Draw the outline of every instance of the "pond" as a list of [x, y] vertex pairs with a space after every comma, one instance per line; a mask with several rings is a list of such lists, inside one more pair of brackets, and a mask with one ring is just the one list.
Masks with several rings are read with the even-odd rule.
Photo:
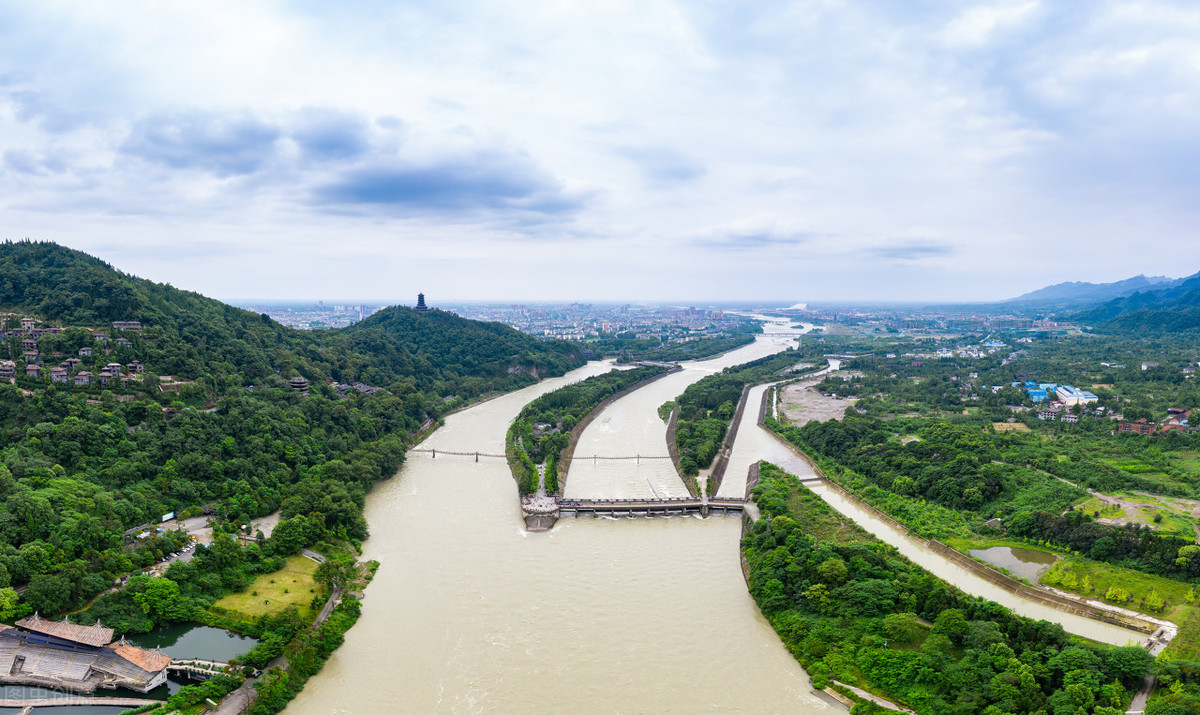
[[970, 549], [970, 555], [995, 566], [1000, 567], [1015, 575], [1026, 579], [1031, 583], [1036, 584], [1040, 575], [1051, 568], [1058, 558], [1055, 554], [1023, 548], [1003, 546], [997, 546], [986, 549]]

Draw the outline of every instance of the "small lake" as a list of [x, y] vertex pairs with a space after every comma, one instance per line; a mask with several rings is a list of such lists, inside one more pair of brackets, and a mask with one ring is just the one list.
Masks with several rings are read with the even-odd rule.
[[970, 555], [995, 566], [1000, 567], [1015, 575], [1026, 579], [1035, 585], [1040, 575], [1051, 568], [1059, 557], [1050, 553], [1022, 548], [1003, 546], [998, 546], [985, 549], [970, 549]]
[[147, 649], [161, 648], [163, 652], [175, 658], [196, 658], [224, 662], [251, 649], [257, 643], [254, 638], [218, 628], [187, 623], [159, 627], [150, 633], [126, 636], [129, 642], [139, 647]]

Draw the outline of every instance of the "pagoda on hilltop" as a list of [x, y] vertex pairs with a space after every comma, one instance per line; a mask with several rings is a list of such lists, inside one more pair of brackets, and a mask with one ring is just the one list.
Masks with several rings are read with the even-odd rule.
[[425, 297], [423, 293], [419, 293], [417, 303], [414, 309], [419, 312], [427, 312], [429, 309], [425, 302]]

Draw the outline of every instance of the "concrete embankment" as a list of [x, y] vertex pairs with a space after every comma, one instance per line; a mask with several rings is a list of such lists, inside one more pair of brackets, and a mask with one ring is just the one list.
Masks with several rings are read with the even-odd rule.
[[748, 384], [744, 386], [734, 415], [728, 428], [720, 450], [708, 479], [709, 485], [707, 489], [708, 494], [716, 494], [723, 480], [746, 407], [748, 396], [753, 386]]

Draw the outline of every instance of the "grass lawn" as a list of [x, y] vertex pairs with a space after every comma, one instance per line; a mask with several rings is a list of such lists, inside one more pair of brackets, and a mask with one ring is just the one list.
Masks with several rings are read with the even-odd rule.
[[998, 432], [1030, 432], [1032, 431], [1028, 425], [1021, 423], [996, 422], [992, 423], [993, 429]]
[[[1192, 587], [1188, 584], [1162, 577], [1079, 557], [1068, 556], [1040, 577], [1040, 583], [1091, 598], [1097, 598], [1129, 609], [1179, 622], [1191, 607], [1186, 603], [1185, 595]], [[1114, 586], [1125, 590], [1130, 596], [1128, 601], [1117, 603], [1103, 598], [1109, 589]], [[1153, 592], [1157, 592], [1165, 604], [1161, 612], [1152, 610], [1143, 604], [1143, 600]], [[1084, 589], [1081, 584], [1085, 576], [1091, 581], [1092, 589]], [[1074, 577], [1074, 584], [1069, 580]]]
[[324, 592], [324, 586], [318, 585], [313, 576], [318, 564], [299, 555], [288, 558], [285, 568], [272, 573], [259, 575], [246, 590], [228, 595], [217, 601], [214, 605], [226, 609], [239, 612], [251, 617], [278, 612], [293, 604], [303, 613], [309, 610], [314, 595]]

